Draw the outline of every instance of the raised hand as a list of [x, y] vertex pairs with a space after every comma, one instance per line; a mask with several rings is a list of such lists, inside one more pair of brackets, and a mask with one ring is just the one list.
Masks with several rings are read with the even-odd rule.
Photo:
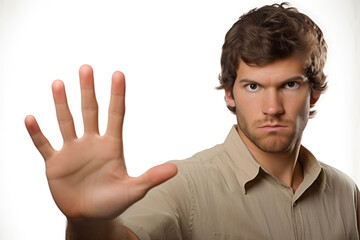
[[128, 176], [124, 160], [123, 149], [122, 131], [125, 109], [125, 78], [121, 72], [115, 72], [112, 77], [111, 96], [108, 117], [108, 123], [105, 135], [100, 137], [98, 127], [98, 108], [94, 88], [93, 72], [91, 66], [85, 65], [80, 68], [81, 103], [84, 126], [84, 134], [80, 139], [76, 135], [73, 119], [68, 107], [64, 84], [59, 79], [53, 82], [52, 87], [58, 122], [64, 142], [63, 147], [58, 151], [54, 150], [49, 142], [42, 133], [34, 117], [29, 115], [25, 119], [25, 125], [36, 147], [45, 160], [47, 178], [52, 195], [59, 209], [70, 219], [109, 219], [114, 218], [123, 212], [131, 205], [142, 198], [148, 190], [176, 175], [177, 169], [174, 164], [163, 164], [152, 168], [139, 177], [135, 178]]

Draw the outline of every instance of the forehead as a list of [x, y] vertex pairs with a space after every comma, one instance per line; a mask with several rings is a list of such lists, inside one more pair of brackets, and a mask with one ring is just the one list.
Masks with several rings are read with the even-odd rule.
[[240, 61], [237, 71], [237, 80], [245, 79], [254, 81], [259, 82], [279, 82], [284, 80], [295, 76], [304, 75], [304, 69], [301, 61], [297, 58], [291, 57], [292, 58], [281, 59], [270, 63], [263, 66], [252, 66], [248, 65], [242, 61]]

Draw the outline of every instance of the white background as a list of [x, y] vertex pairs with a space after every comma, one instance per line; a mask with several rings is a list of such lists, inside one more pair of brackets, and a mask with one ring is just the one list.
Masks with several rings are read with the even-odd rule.
[[[23, 123], [26, 114], [34, 114], [43, 131], [55, 148], [60, 149], [62, 141], [56, 121], [51, 92], [51, 82], [56, 79], [64, 80], [78, 135], [82, 133], [78, 68], [85, 63], [92, 65], [95, 73], [95, 82], [100, 110], [100, 131], [105, 130], [111, 76], [114, 70], [123, 70], [127, 79], [127, 110], [124, 135], [126, 160], [130, 174], [139, 175], [150, 167], [168, 160], [186, 158], [200, 150], [211, 147], [224, 140], [236, 118], [226, 109], [222, 91], [214, 90], [218, 83], [221, 48], [225, 34], [240, 15], [255, 7], [273, 3], [269, 1], [195, 1], [191, 0], [175, 1], [110, 1], [0, 0], [0, 239], [63, 239], [66, 220], [52, 200], [46, 181], [43, 160], [32, 144]], [[321, 98], [317, 106], [318, 114], [309, 124], [304, 134], [303, 143], [321, 160], [344, 171], [360, 185], [359, 117], [360, 67], [358, 58], [360, 54], [360, 0], [331, 1], [327, 0], [291, 0], [292, 5], [310, 16], [324, 32], [329, 48], [326, 72], [329, 82], [329, 89]]]

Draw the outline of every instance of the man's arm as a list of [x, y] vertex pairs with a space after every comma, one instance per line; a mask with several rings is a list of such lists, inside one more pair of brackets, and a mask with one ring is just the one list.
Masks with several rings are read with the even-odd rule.
[[[34, 117], [28, 115], [24, 121], [28, 131], [35, 145], [45, 160], [47, 180], [55, 203], [68, 219], [69, 223], [67, 233], [68, 239], [96, 239], [100, 232], [100, 239], [120, 239], [115, 237], [119, 233], [126, 232], [115, 219], [131, 205], [144, 197], [148, 190], [176, 175], [177, 169], [174, 164], [165, 164], [154, 167], [139, 177], [135, 178], [128, 176], [123, 155], [123, 148], [122, 129], [125, 110], [125, 78], [121, 72], [114, 72], [112, 79], [111, 95], [106, 134], [100, 137], [98, 127], [98, 107], [95, 95], [93, 73], [90, 66], [85, 65], [80, 68], [81, 104], [84, 126], [84, 134], [80, 139], [76, 135], [74, 124], [67, 102], [64, 84], [60, 80], [54, 81], [52, 87], [57, 117], [60, 129], [64, 142], [63, 147], [58, 151], [54, 150], [49, 142], [42, 133]], [[114, 236], [106, 235], [108, 231]]]
[[123, 226], [116, 220], [104, 220], [82, 221], [68, 221], [68, 224], [66, 232], [66, 239], [69, 240], [83, 239], [90, 240], [102, 239], [131, 240], [140, 240], [132, 231], [127, 228]]

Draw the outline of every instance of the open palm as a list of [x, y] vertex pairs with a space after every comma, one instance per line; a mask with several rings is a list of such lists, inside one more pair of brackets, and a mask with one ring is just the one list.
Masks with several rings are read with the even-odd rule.
[[165, 164], [152, 168], [139, 177], [135, 178], [128, 176], [123, 154], [122, 128], [125, 110], [125, 78], [121, 72], [114, 72], [112, 79], [111, 96], [108, 117], [108, 125], [105, 135], [100, 137], [98, 127], [98, 108], [94, 88], [93, 72], [90, 66], [85, 65], [80, 68], [81, 103], [84, 125], [84, 134], [80, 139], [76, 135], [73, 120], [67, 102], [64, 84], [60, 80], [54, 81], [52, 87], [58, 122], [64, 142], [63, 147], [58, 151], [54, 150], [49, 142], [42, 133], [34, 117], [28, 115], [25, 120], [25, 124], [35, 145], [45, 160], [46, 166], [46, 173], [50, 189], [53, 197], [60, 210], [70, 219], [88, 218], [97, 219], [107, 219], [116, 217], [124, 211], [131, 205], [142, 198], [148, 190], [174, 176], [178, 170], [174, 164]]

